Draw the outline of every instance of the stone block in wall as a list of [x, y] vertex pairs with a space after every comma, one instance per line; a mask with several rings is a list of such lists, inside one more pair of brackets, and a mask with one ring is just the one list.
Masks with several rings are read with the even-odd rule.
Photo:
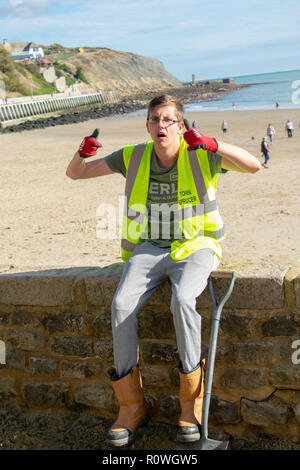
[[[237, 278], [232, 293], [226, 304], [226, 307], [235, 308], [260, 309], [281, 308], [284, 304], [284, 277], [287, 270], [285, 266], [256, 264], [241, 265], [226, 265], [226, 271], [237, 271]], [[223, 296], [228, 286], [228, 279], [218, 279], [216, 286], [216, 294], [217, 298]]]
[[300, 424], [300, 404], [296, 404], [298, 405], [295, 405], [294, 410], [295, 417], [298, 423]]
[[290, 336], [298, 334], [300, 338], [300, 314], [291, 314], [285, 315], [281, 314], [281, 315], [272, 316], [271, 318], [262, 324], [261, 328], [263, 336], [267, 337], [284, 336]]
[[11, 350], [7, 350], [6, 353], [6, 364], [1, 366], [0, 365], [0, 370], [3, 368], [11, 370], [24, 370], [25, 368], [25, 358], [23, 353], [17, 351]]
[[10, 314], [6, 312], [1, 312], [0, 310], [0, 326], [6, 326], [8, 323]]
[[271, 368], [269, 374], [270, 382], [274, 387], [279, 388], [293, 389], [300, 390], [300, 365], [288, 364], [286, 365], [282, 365]]
[[59, 355], [76, 356], [85, 357], [93, 355], [93, 342], [91, 338], [73, 337], [59, 336], [51, 338], [51, 351]]
[[289, 270], [286, 275], [285, 282], [286, 297], [287, 303], [290, 307], [294, 307], [295, 305], [298, 309], [300, 306], [300, 266], [292, 266]]
[[79, 332], [83, 326], [84, 314], [81, 314], [66, 312], [62, 313], [56, 314], [46, 313], [43, 318], [43, 323], [45, 327], [49, 333], [66, 332]]
[[110, 306], [121, 276], [124, 267], [124, 263], [116, 263], [116, 264], [100, 269], [89, 270], [91, 272], [81, 275], [84, 280], [86, 288], [86, 294], [87, 302], [92, 305], [101, 305]]
[[159, 409], [162, 415], [167, 418], [174, 418], [174, 420], [178, 420], [181, 411], [180, 406], [179, 395], [169, 394], [162, 394], [160, 397], [159, 405]]
[[179, 390], [180, 385], [179, 366], [179, 362], [173, 367], [168, 367], [172, 386]]
[[280, 400], [285, 403], [290, 407], [294, 414], [296, 420], [300, 425], [300, 390], [280, 389], [279, 389], [274, 393], [274, 397], [278, 398]]
[[35, 328], [41, 326], [41, 324], [36, 314], [32, 312], [24, 310], [25, 311], [17, 309], [12, 315], [11, 325], [16, 326], [23, 326]]
[[76, 387], [74, 395], [74, 399], [76, 403], [91, 407], [111, 408], [113, 405], [112, 397], [112, 393], [105, 387], [97, 385], [85, 385]]
[[16, 397], [17, 393], [14, 387], [15, 381], [15, 379], [7, 377], [1, 377], [0, 375], [0, 399], [7, 399]]
[[260, 370], [249, 368], [238, 367], [234, 368], [228, 368], [224, 375], [224, 379], [227, 386], [233, 389], [243, 389], [241, 390], [249, 389], [253, 389], [257, 388], [266, 384], [266, 379], [262, 374]]
[[262, 401], [252, 401], [245, 398], [241, 399], [241, 415], [244, 421], [253, 425], [260, 426], [271, 426], [275, 424], [284, 425], [286, 424], [291, 413], [290, 408], [283, 402], [280, 399], [271, 397], [270, 399]]
[[46, 341], [46, 337], [39, 332], [34, 331], [24, 330], [20, 328], [11, 328], [7, 330], [6, 337], [6, 341], [8, 345], [19, 350], [30, 351], [40, 351], [44, 348]]
[[155, 306], [160, 305], [169, 306], [171, 301], [171, 284], [169, 280], [167, 279], [162, 283], [146, 303], [147, 306]]
[[92, 327], [93, 334], [99, 338], [103, 338], [107, 337], [107, 335], [111, 336], [112, 327], [111, 326], [111, 316], [110, 312], [104, 314], [98, 315], [92, 320], [92, 324], [91, 329]]
[[[300, 336], [288, 336], [290, 337], [280, 338], [280, 347], [279, 345], [280, 353], [280, 359], [282, 359], [286, 362], [291, 363], [295, 362], [295, 358], [297, 361], [300, 357], [300, 342], [298, 344], [300, 340]], [[294, 342], [297, 342], [297, 349], [295, 349]]]
[[96, 340], [94, 347], [95, 355], [102, 361], [104, 361], [112, 364], [114, 360], [113, 357], [113, 343], [112, 339], [110, 340], [106, 340], [102, 339], [97, 341]]
[[92, 377], [100, 377], [103, 373], [103, 365], [97, 362], [85, 361], [80, 361], [63, 360], [61, 366], [61, 374], [63, 377], [67, 377], [81, 379], [86, 379]]
[[29, 372], [34, 375], [56, 375], [58, 362], [57, 360], [53, 358], [43, 357], [30, 357], [29, 362]]
[[72, 302], [73, 296], [73, 284], [76, 274], [76, 270], [45, 270], [45, 271], [22, 273], [0, 275], [0, 303], [18, 306], [18, 305], [45, 306], [54, 306], [67, 304]]
[[170, 381], [169, 375], [167, 372], [156, 369], [152, 367], [145, 366], [141, 366], [140, 369], [142, 377], [144, 387], [160, 387], [168, 385]]
[[60, 405], [64, 403], [65, 399], [65, 394], [68, 392], [69, 388], [67, 385], [61, 382], [35, 382], [33, 383], [25, 382], [23, 386], [23, 393], [25, 398], [29, 405], [35, 407], [44, 406], [55, 407]]
[[[228, 349], [226, 343], [221, 344], [221, 336], [219, 336], [216, 352], [216, 356], [215, 359], [216, 363], [225, 359], [227, 363]], [[206, 358], [206, 360], [207, 360], [209, 352], [209, 341], [206, 342], [202, 341], [201, 346], [201, 358]]]
[[295, 279], [294, 281], [295, 291], [296, 303], [296, 307], [300, 308], [300, 267], [299, 269], [299, 273]]
[[178, 356], [177, 347], [173, 344], [161, 343], [144, 341], [141, 346], [141, 354], [143, 358], [145, 363], [152, 364], [160, 364], [173, 362], [178, 363]]
[[212, 394], [210, 405], [210, 416], [216, 423], [221, 424], [231, 424], [236, 423], [239, 419], [239, 409], [236, 403], [232, 403], [228, 401], [220, 399], [216, 396]]
[[220, 324], [220, 331], [225, 335], [231, 337], [245, 338], [246, 337], [252, 336], [251, 327], [251, 322], [252, 318], [250, 313], [246, 314], [240, 313], [242, 314], [223, 311], [222, 314]]
[[274, 362], [272, 361], [277, 359], [275, 354], [276, 346], [273, 342], [255, 341], [250, 342], [232, 342], [230, 345], [229, 359], [236, 363], [253, 363], [258, 365], [263, 364], [268, 364]]
[[161, 312], [153, 311], [148, 309], [140, 312], [138, 318], [138, 334], [139, 338], [145, 338], [162, 339], [175, 338], [175, 331], [173, 321], [173, 315], [169, 312]]

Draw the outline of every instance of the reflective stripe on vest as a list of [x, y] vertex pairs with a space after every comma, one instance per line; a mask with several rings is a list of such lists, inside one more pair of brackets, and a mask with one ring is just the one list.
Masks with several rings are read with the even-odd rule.
[[139, 212], [129, 208], [129, 203], [131, 195], [136, 178], [136, 177], [141, 161], [145, 148], [145, 144], [139, 144], [133, 148], [132, 154], [130, 159], [129, 166], [127, 172], [126, 184], [125, 189], [125, 195], [127, 203], [124, 207], [124, 215], [130, 219], [130, 220], [134, 220], [138, 223], [142, 224], [144, 219], [144, 215]]
[[[178, 221], [183, 234], [183, 239], [175, 242], [184, 243], [187, 239], [191, 240], [209, 237], [219, 240], [225, 236], [225, 229], [219, 214], [215, 197], [216, 183], [216, 178], [212, 179], [207, 156], [207, 152], [202, 150], [187, 152], [185, 140], [181, 139], [178, 161]], [[123, 155], [125, 166], [127, 170], [127, 175], [125, 191], [125, 203], [123, 219], [121, 248], [123, 261], [127, 261], [135, 247], [139, 243], [141, 235], [147, 225], [147, 219], [146, 208], [150, 175], [150, 165], [153, 146], [153, 142], [147, 143], [129, 147], [125, 147]], [[180, 194], [184, 195], [185, 191], [193, 195], [192, 199], [195, 204], [186, 204]]]
[[[123, 216], [122, 235], [121, 244], [122, 258], [125, 262], [129, 258], [139, 241], [142, 232], [147, 223], [146, 210], [146, 204], [147, 200], [150, 171], [150, 159], [154, 142], [149, 142], [143, 144], [127, 147], [125, 147], [123, 154], [124, 163], [127, 171], [126, 178], [124, 211]], [[140, 190], [135, 194], [134, 188], [136, 188], [136, 184], [138, 172], [142, 169], [145, 159], [141, 160], [145, 152], [150, 154], [148, 165], [147, 163], [142, 174], [145, 180], [145, 185], [141, 183], [144, 190], [144, 195], [142, 195], [140, 203], [136, 202], [137, 198], [141, 196], [141, 192]], [[139, 205], [142, 210], [137, 210]]]

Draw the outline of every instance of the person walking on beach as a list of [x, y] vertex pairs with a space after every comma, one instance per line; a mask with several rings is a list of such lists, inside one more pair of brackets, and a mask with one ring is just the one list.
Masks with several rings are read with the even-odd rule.
[[264, 136], [262, 139], [261, 146], [261, 151], [265, 159], [264, 163], [262, 164], [264, 168], [270, 168], [267, 166], [268, 160], [269, 162], [270, 157], [269, 153], [271, 153], [270, 147], [267, 141], [267, 137]]
[[293, 124], [289, 119], [286, 123], [286, 131], [289, 138], [293, 136]]
[[[177, 441], [190, 442], [199, 440], [204, 386], [204, 361], [201, 351], [201, 318], [195, 307], [197, 297], [203, 292], [211, 272], [216, 269], [222, 256], [220, 243], [225, 235], [225, 229], [217, 207], [216, 192], [218, 174], [228, 170], [246, 173], [256, 173], [261, 167], [259, 161], [245, 149], [206, 136], [193, 127], [184, 133], [184, 111], [182, 103], [174, 96], [162, 95], [152, 99], [148, 106], [146, 128], [151, 140], [141, 144], [128, 145], [103, 158], [87, 162], [86, 158], [96, 154], [99, 143], [92, 137], [85, 137], [66, 170], [67, 176], [75, 180], [107, 175], [117, 172], [126, 177], [125, 200], [121, 246], [122, 257], [125, 267], [112, 302], [111, 315], [114, 357], [114, 365], [108, 371], [111, 384], [119, 403], [119, 416], [108, 432], [108, 441], [112, 446], [119, 447], [132, 442], [138, 429], [149, 420], [139, 364], [138, 333], [137, 314], [160, 284], [169, 277], [172, 287], [171, 308], [176, 335], [179, 358], [180, 398], [181, 413], [178, 424]], [[202, 143], [206, 149], [193, 149]]]
[[224, 137], [227, 132], [228, 126], [228, 125], [226, 121], [224, 120], [223, 120], [221, 125], [222, 133], [223, 131], [223, 135]]
[[267, 129], [267, 135], [269, 138], [270, 143], [274, 142], [273, 141], [273, 138], [275, 134], [275, 130], [273, 126], [269, 122]]

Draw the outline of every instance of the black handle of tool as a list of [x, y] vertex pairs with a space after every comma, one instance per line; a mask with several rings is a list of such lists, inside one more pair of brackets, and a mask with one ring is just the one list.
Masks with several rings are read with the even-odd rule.
[[100, 129], [98, 128], [97, 127], [89, 137], [93, 138], [97, 140], [98, 134], [99, 136]]
[[[206, 145], [203, 143], [204, 144], [200, 144], [188, 150], [190, 151], [200, 149], [206, 149]], [[189, 121], [186, 119], [184, 119], [184, 123], [187, 130], [190, 130], [191, 128]], [[196, 128], [196, 125], [193, 125], [194, 128]]]

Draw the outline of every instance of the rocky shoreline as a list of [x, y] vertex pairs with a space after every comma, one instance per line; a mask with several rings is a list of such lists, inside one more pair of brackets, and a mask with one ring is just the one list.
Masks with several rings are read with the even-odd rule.
[[148, 103], [153, 97], [163, 93], [169, 93], [179, 98], [184, 103], [190, 103], [205, 100], [217, 100], [219, 96], [250, 85], [211, 81], [213, 82], [201, 82], [194, 85], [184, 85], [178, 88], [167, 88], [159, 89], [143, 92], [139, 94], [125, 98], [119, 102], [93, 107], [86, 109], [79, 108], [63, 112], [62, 114], [44, 117], [37, 117], [33, 119], [29, 119], [20, 123], [9, 125], [0, 129], [0, 133], [20, 132], [26, 130], [40, 129], [53, 126], [70, 124], [116, 115], [121, 115], [137, 111], [146, 108]]

